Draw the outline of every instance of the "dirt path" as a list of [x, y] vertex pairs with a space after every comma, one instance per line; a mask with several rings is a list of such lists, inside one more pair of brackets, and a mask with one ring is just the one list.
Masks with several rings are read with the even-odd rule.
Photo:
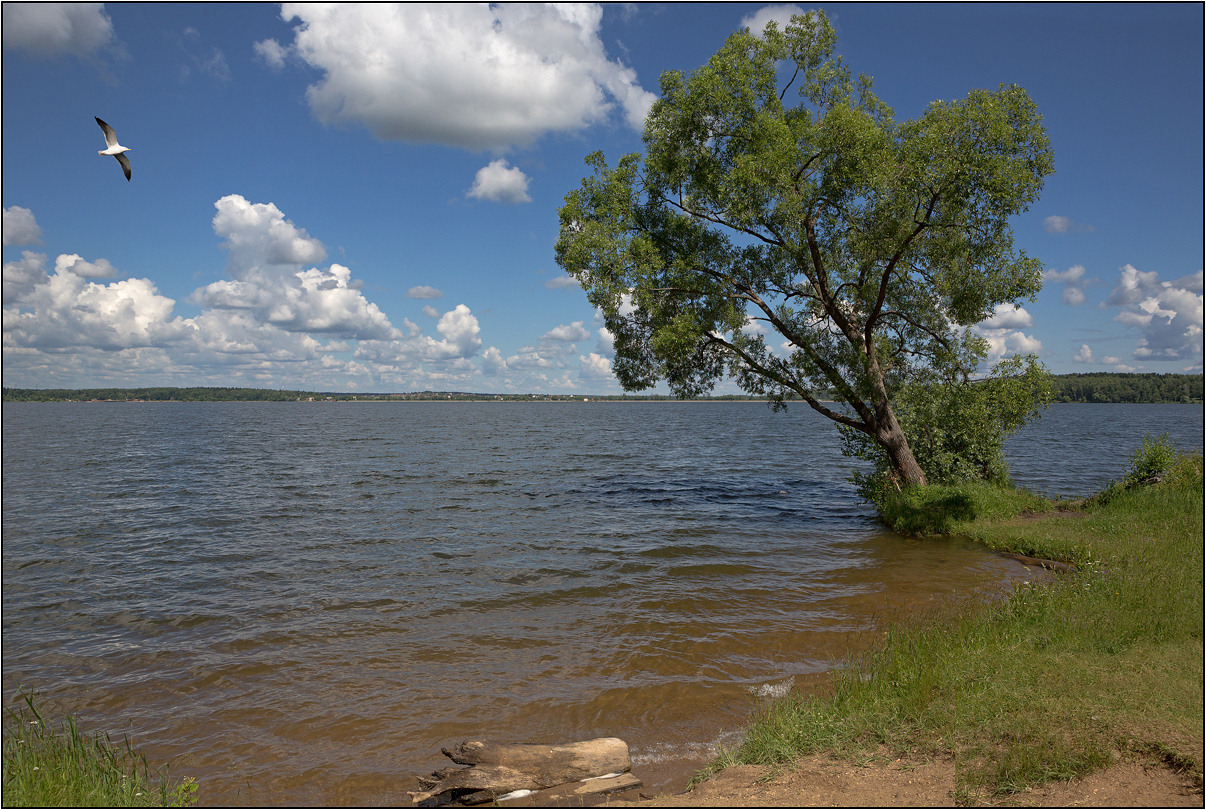
[[801, 760], [795, 768], [777, 773], [759, 766], [740, 766], [724, 770], [688, 793], [632, 803], [614, 802], [608, 806], [673, 807], [878, 807], [984, 805], [1063, 807], [1203, 807], [1203, 788], [1189, 775], [1178, 774], [1165, 765], [1125, 759], [1107, 770], [1070, 782], [1055, 782], [1004, 797], [971, 796], [956, 802], [954, 765], [950, 761], [911, 764], [900, 761], [862, 766], [820, 757]]

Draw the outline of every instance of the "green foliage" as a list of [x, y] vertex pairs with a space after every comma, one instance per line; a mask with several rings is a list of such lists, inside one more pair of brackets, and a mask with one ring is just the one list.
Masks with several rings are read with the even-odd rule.
[[[898, 123], [864, 76], [855, 78], [834, 50], [837, 36], [822, 11], [796, 16], [782, 31], [772, 23], [761, 36], [745, 30], [733, 34], [707, 63], [691, 73], [666, 72], [644, 130], [645, 156], [627, 154], [610, 167], [600, 152], [586, 158], [594, 172], [565, 197], [556, 261], [583, 286], [615, 339], [615, 373], [626, 390], [640, 390], [664, 379], [677, 397], [697, 397], [727, 374], [750, 394], [765, 395], [778, 406], [795, 393], [817, 411], [879, 442], [906, 481], [923, 480], [893, 415], [892, 379], [925, 376], [948, 382], [967, 374], [985, 356], [985, 345], [959, 328], [983, 320], [1001, 303], [1033, 298], [1041, 286], [1041, 263], [1015, 248], [1008, 220], [1033, 204], [1054, 164], [1040, 116], [1025, 91], [1015, 85], [970, 92], [964, 100], [935, 102], [917, 119]], [[847, 408], [832, 408], [820, 400], [830, 390]]]
[[[1051, 400], [1051, 377], [1034, 356], [1015, 356], [997, 363], [990, 376], [980, 380], [940, 381], [931, 376], [908, 381], [895, 391], [896, 412], [913, 452], [927, 475], [927, 483], [949, 485], [978, 481], [1005, 484], [1009, 480], [1002, 448], [1006, 437], [1039, 415]], [[872, 462], [871, 471], [853, 473], [853, 479], [866, 499], [883, 509], [886, 497], [900, 488], [890, 464], [880, 447], [859, 431], [843, 428], [843, 451], [846, 455]]]
[[1127, 484], [1133, 485], [1158, 479], [1171, 470], [1177, 460], [1177, 452], [1168, 434], [1164, 433], [1158, 437], [1153, 438], [1150, 434], [1144, 437], [1141, 448], [1135, 451], [1132, 456], [1132, 465], [1126, 479]]
[[127, 738], [121, 746], [113, 744], [107, 734], [84, 735], [70, 716], [60, 723], [52, 723], [38, 710], [32, 693], [22, 692], [17, 696], [27, 704], [23, 710], [6, 709], [4, 721], [3, 758], [3, 805], [10, 807], [94, 806], [113, 807], [184, 807], [196, 801], [197, 784], [191, 777], [174, 781], [169, 778], [167, 765], [152, 774], [143, 755], [133, 749]]
[[1054, 511], [1019, 522], [1013, 514], [1021, 503], [980, 513], [984, 485], [945, 491], [930, 486], [919, 491], [936, 500], [964, 498], [961, 509], [969, 518], [955, 527], [992, 548], [1075, 563], [1079, 570], [1045, 582], [1017, 587], [999, 599], [954, 601], [923, 615], [898, 617], [868, 649], [852, 656], [836, 674], [832, 696], [792, 695], [760, 713], [739, 749], [726, 753], [726, 763], [783, 764], [803, 755], [826, 753], [857, 761], [884, 751], [912, 762], [951, 757], [956, 765], [960, 796], [970, 804], [1055, 779], [1070, 779], [1109, 766], [1118, 754], [1159, 758], [1201, 778], [1202, 769], [1204, 545], [1202, 456], [1179, 457], [1159, 484], [1124, 490], [1117, 498], [1072, 514]]

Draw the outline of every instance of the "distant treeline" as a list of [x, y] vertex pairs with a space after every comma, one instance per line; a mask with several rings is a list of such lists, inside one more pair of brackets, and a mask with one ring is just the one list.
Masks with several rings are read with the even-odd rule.
[[1055, 376], [1053, 388], [1055, 401], [1077, 403], [1203, 403], [1206, 385], [1202, 374], [1191, 375], [1143, 373], [1082, 373]]
[[[664, 395], [492, 394], [459, 392], [361, 393], [356, 394], [272, 389], [205, 387], [181, 388], [175, 387], [77, 389], [22, 389], [5, 387], [2, 401], [172, 401], [185, 402], [208, 401], [582, 401], [674, 401], [675, 397]], [[1054, 375], [1055, 402], [1096, 403], [1203, 403], [1206, 391], [1203, 375], [1155, 374], [1088, 373], [1080, 374]], [[748, 401], [760, 398], [747, 395], [722, 395], [699, 398], [708, 401]]]
[[[36, 401], [43, 402], [181, 402], [264, 401], [268, 402], [293, 401], [313, 402], [330, 401], [346, 402], [383, 401], [633, 401], [673, 401], [678, 398], [667, 395], [580, 395], [554, 394], [496, 394], [463, 392], [353, 393], [320, 392], [276, 389], [202, 387], [189, 388], [169, 387], [78, 389], [22, 389], [4, 387], [2, 399], [6, 402]], [[745, 401], [759, 399], [746, 395], [722, 395], [703, 399], [719, 401]]]

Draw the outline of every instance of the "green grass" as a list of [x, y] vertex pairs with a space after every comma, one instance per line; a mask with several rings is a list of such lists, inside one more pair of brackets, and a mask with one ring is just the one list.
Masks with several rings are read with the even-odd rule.
[[1074, 563], [1079, 570], [1045, 583], [1021, 587], [994, 602], [953, 604], [893, 623], [870, 652], [857, 656], [837, 673], [834, 693], [825, 697], [793, 695], [767, 708], [755, 720], [743, 744], [715, 764], [780, 764], [806, 754], [826, 753], [855, 760], [888, 755], [912, 760], [953, 758], [963, 797], [1009, 794], [1048, 780], [1073, 778], [1108, 766], [1119, 756], [1140, 755], [1203, 776], [1203, 460], [1198, 456], [1175, 459], [1158, 484], [1115, 487], [1109, 497], [1062, 509], [1025, 493], [975, 486], [902, 493], [893, 517], [933, 534], [936, 529], [969, 536], [994, 549]]
[[57, 722], [48, 720], [38, 708], [32, 695], [23, 691], [19, 695], [26, 707], [6, 711], [3, 726], [3, 749], [2, 802], [5, 807], [132, 807], [185, 806], [196, 800], [196, 783], [190, 778], [172, 781], [165, 766], [155, 773], [151, 773], [144, 756], [133, 749], [128, 738], [120, 745], [114, 744], [107, 735], [82, 733], [71, 717]]

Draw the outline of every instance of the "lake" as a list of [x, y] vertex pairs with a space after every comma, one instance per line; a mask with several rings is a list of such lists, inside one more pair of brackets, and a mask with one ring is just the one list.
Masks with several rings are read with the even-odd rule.
[[[800, 405], [778, 415], [761, 403], [10, 403], [3, 407], [3, 689], [9, 702], [20, 685], [36, 690], [49, 710], [72, 712], [85, 728], [129, 735], [152, 762], [169, 760], [175, 773], [199, 778], [201, 805], [400, 804], [417, 776], [448, 764], [439, 748], [470, 738], [553, 743], [613, 734], [630, 742], [635, 771], [654, 787], [674, 787], [738, 734], [757, 702], [817, 678], [889, 617], [947, 598], [980, 597], [1037, 575], [1033, 570], [960, 541], [919, 541], [883, 532], [854, 491], [832, 424]], [[1124, 475], [1143, 435], [1167, 432], [1185, 450], [1203, 446], [1203, 407], [1171, 405], [1057, 405], [1006, 444], [1014, 480], [1046, 495], [1083, 496]]]

